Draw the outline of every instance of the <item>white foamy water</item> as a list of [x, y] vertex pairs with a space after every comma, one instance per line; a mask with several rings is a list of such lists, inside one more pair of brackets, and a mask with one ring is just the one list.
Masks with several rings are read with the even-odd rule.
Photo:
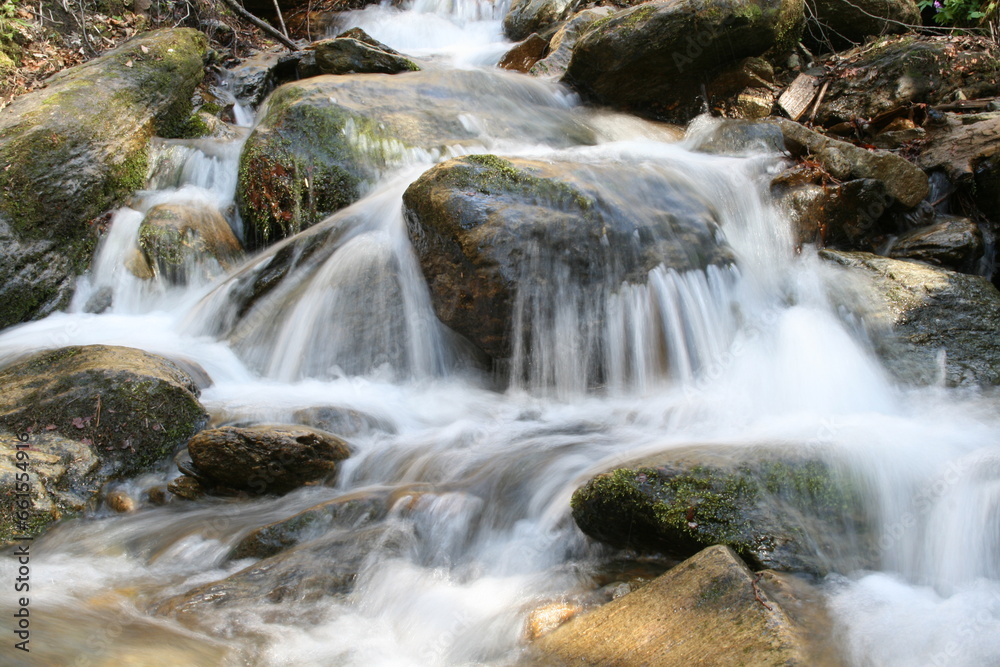
[[[525, 99], [524, 117], [578, 124], [594, 130], [599, 145], [554, 148], [527, 137], [514, 140], [470, 114], [461, 122], [478, 133], [477, 145], [406, 155], [357, 203], [295, 238], [266, 250], [226, 275], [206, 269], [182, 287], [138, 279], [126, 269], [144, 213], [160, 202], [212, 207], [239, 232], [233, 201], [240, 141], [164, 144], [148, 189], [117, 213], [70, 311], [0, 332], [0, 364], [46, 348], [99, 343], [131, 346], [200, 365], [213, 380], [201, 399], [218, 423], [295, 422], [308, 410], [352, 414], [352, 457], [344, 462], [336, 487], [308, 486], [280, 498], [178, 502], [117, 517], [102, 509], [61, 525], [33, 545], [32, 613], [39, 647], [24, 664], [448, 666], [515, 664], [522, 656], [526, 614], [549, 601], [586, 597], [609, 553], [580, 535], [569, 516], [569, 496], [590, 476], [640, 456], [694, 444], [809, 448], [850, 473], [875, 517], [875, 552], [845, 554], [825, 582], [840, 650], [854, 665], [1000, 665], [1000, 421], [994, 397], [895, 386], [837, 302], [843, 276], [810, 253], [794, 254], [787, 223], [767, 198], [767, 184], [781, 157], [758, 152], [736, 157], [691, 151], [712, 127], [700, 119], [685, 142], [661, 126], [580, 108], [571, 94], [546, 84], [485, 75], [475, 80], [475, 95]], [[642, 192], [629, 176], [639, 169], [711, 209], [735, 262], [701, 271], [656, 267], [642, 281], [584, 289], [562, 274], [557, 257], [539, 257], [517, 297], [517, 316], [536, 325], [516, 341], [509, 375], [485, 373], [437, 320], [406, 234], [400, 199], [405, 188], [436, 160], [485, 149], [503, 154], [621, 169], [604, 186], [639, 209], [652, 208], [662, 192]], [[311, 581], [302, 597], [254, 597], [181, 617], [157, 611], [172, 597], [233, 575], [254, 562], [225, 557], [246, 532], [330, 499], [381, 498], [388, 514], [376, 521], [328, 530], [296, 553], [292, 575]], [[351, 13], [347, 20], [399, 50], [462, 67], [494, 63], [506, 46], [499, 31], [506, 3], [425, 3], [403, 10], [382, 6]], [[318, 248], [249, 309], [239, 307], [247, 284], [302, 239], [317, 241]], [[136, 495], [179, 474], [170, 461], [123, 486]], [[343, 565], [357, 578], [339, 588], [324, 580]], [[12, 580], [16, 562], [0, 560], [0, 578]], [[9, 597], [0, 597], [0, 613], [9, 617]], [[289, 582], [268, 579], [268, 593]]]

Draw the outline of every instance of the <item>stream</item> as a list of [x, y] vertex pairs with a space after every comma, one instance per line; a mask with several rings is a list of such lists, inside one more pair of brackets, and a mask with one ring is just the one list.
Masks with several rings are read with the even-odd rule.
[[[249, 126], [230, 139], [158, 142], [149, 187], [116, 214], [69, 311], [0, 332], [0, 361], [63, 345], [120, 344], [199, 364], [212, 380], [200, 397], [215, 424], [295, 423], [299, 411], [332, 407], [362, 414], [335, 486], [308, 486], [276, 499], [179, 501], [121, 516], [106, 510], [62, 523], [32, 544], [32, 665], [314, 665], [410, 667], [519, 664], [525, 649], [525, 621], [531, 610], [555, 601], [580, 600], [639, 566], [584, 537], [570, 518], [569, 496], [592, 475], [648, 453], [697, 444], [815, 448], [851, 471], [878, 521], [877, 570], [844, 570], [818, 581], [833, 614], [835, 639], [848, 663], [861, 666], [1000, 666], [1000, 408], [994, 395], [940, 387], [911, 388], [895, 384], [871, 351], [876, 330], [852, 313], [849, 278], [808, 248], [795, 252], [788, 223], [767, 196], [769, 179], [782, 168], [782, 156], [765, 148], [725, 152], [709, 150], [719, 121], [700, 117], [685, 131], [583, 106], [566, 88], [493, 68], [509, 45], [501, 35], [506, 2], [418, 0], [406, 10], [381, 5], [351, 13], [343, 21], [434, 68], [479, 72], [467, 94], [530, 101], [508, 113], [514, 123], [572, 120], [597, 136], [595, 145], [551, 144], [497, 127], [482, 127], [479, 140], [441, 155], [415, 150], [400, 156], [358, 201], [306, 233], [340, 229], [293, 281], [260, 304], [256, 316], [236, 322], [228, 290], [269, 261], [276, 248], [265, 250], [228, 273], [210, 260], [191, 268], [185, 287], [135, 277], [125, 269], [145, 210], [164, 202], [202, 203], [224, 211], [238, 235], [242, 229], [233, 208], [239, 152]], [[609, 193], [647, 208], [651, 201], [633, 187], [630, 169], [641, 169], [714, 206], [736, 261], [731, 267], [681, 272], [658, 266], [645, 282], [592, 293], [560, 277], [557, 264], [542, 256], [518, 295], [517, 312], [536, 325], [516, 342], [509, 377], [496, 377], [477, 367], [437, 320], [402, 218], [402, 192], [421, 174], [445, 158], [484, 152], [622, 168], [605, 185]], [[254, 561], [225, 557], [249, 530], [331, 499], [385, 497], [391, 508], [384, 518], [330, 530], [299, 560], [298, 576], [320, 582], [303, 597], [208, 607], [180, 619], [155, 612], [168, 599], [246, 568]], [[122, 487], [136, 497], [180, 474], [171, 461]], [[358, 575], [345, 592], [327, 592], [322, 578], [348, 566]], [[17, 563], [3, 559], [0, 576], [12, 582]], [[0, 613], [9, 618], [11, 595], [0, 599]], [[96, 315], [92, 304], [103, 299], [112, 306]]]

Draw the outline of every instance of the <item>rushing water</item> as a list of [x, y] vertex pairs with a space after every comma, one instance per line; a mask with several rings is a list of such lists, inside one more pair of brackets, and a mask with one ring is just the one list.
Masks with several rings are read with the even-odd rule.
[[[697, 443], [817, 448], [854, 472], [878, 518], [877, 571], [843, 570], [824, 581], [843, 654], [856, 665], [1000, 665], [1000, 424], [994, 399], [935, 388], [913, 389], [893, 385], [865, 345], [862, 327], [850, 325], [838, 287], [847, 279], [806, 250], [795, 255], [786, 222], [766, 198], [766, 183], [782, 159], [768, 151], [730, 157], [703, 152], [715, 125], [699, 118], [682, 138], [656, 124], [581, 109], [564, 90], [526, 81], [541, 107], [525, 108], [518, 121], [558, 113], [594, 130], [598, 145], [555, 149], [529, 139], [512, 142], [500, 128], [482, 128], [481, 147], [506, 154], [622, 165], [623, 182], [608, 184], [640, 209], [650, 202], [629, 186], [629, 169], [655, 169], [669, 184], [713, 203], [736, 266], [684, 273], [659, 266], [643, 284], [584, 293], [544, 260], [518, 296], [517, 316], [534, 320], [531, 335], [517, 340], [510, 379], [483, 373], [437, 321], [407, 238], [399, 199], [406, 186], [433, 163], [427, 152], [404, 156], [363, 199], [307, 233], [324, 234], [324, 247], [246, 317], [237, 317], [229, 297], [244, 278], [268, 263], [276, 248], [263, 252], [226, 277], [212, 264], [191, 267], [185, 287], [135, 279], [125, 268], [143, 213], [156, 203], [179, 202], [216, 208], [241, 232], [233, 206], [236, 166], [243, 133], [223, 142], [161, 145], [151, 188], [118, 212], [70, 311], [0, 333], [0, 360], [67, 344], [107, 343], [133, 346], [200, 364], [213, 380], [201, 397], [216, 423], [295, 421], [303, 410], [335, 407], [364, 415], [349, 437], [355, 451], [334, 487], [307, 487], [276, 500], [179, 502], [118, 517], [105, 511], [61, 525], [33, 546], [31, 665], [311, 665], [404, 666], [510, 664], [520, 659], [527, 612], [552, 600], [583, 599], [605, 579], [612, 554], [583, 538], [568, 515], [569, 496], [588, 476], [639, 455]], [[296, 555], [299, 576], [317, 581], [303, 599], [253, 600], [176, 619], [154, 613], [170, 597], [238, 572], [252, 561], [226, 561], [227, 552], [247, 531], [327, 500], [350, 496], [383, 498], [391, 511], [378, 521], [333, 530]], [[409, 11], [373, 6], [346, 19], [401, 50], [465, 68], [494, 63], [504, 48], [499, 26], [505, 3], [419, 2]], [[169, 463], [123, 486], [135, 496], [179, 474]], [[322, 579], [344, 566], [358, 574], [348, 593], [323, 594]], [[510, 94], [511, 75], [494, 75], [477, 94]], [[3, 561], [3, 581], [12, 581], [14, 563]]]

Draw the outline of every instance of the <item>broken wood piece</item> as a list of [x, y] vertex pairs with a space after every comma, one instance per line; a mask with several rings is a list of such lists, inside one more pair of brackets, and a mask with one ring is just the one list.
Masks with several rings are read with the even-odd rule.
[[805, 74], [799, 74], [786, 90], [782, 93], [778, 100], [778, 104], [785, 113], [793, 120], [798, 121], [806, 112], [816, 96], [819, 83], [818, 77]]

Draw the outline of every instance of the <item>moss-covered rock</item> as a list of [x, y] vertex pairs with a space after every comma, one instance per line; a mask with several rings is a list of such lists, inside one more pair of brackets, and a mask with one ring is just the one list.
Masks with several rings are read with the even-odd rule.
[[525, 335], [533, 325], [530, 305], [515, 332], [515, 301], [519, 289], [526, 300], [534, 299], [533, 288], [546, 292], [539, 299], [557, 298], [555, 275], [569, 287], [593, 295], [618, 289], [623, 281], [644, 283], [649, 271], [660, 264], [683, 271], [732, 262], [730, 251], [718, 238], [715, 209], [666, 173], [650, 167], [639, 170], [623, 170], [620, 164], [589, 164], [552, 160], [506, 159], [491, 155], [475, 155], [446, 162], [426, 172], [406, 190], [404, 201], [409, 230], [439, 318], [495, 359], [508, 359], [518, 336]]
[[1000, 384], [1000, 292], [985, 278], [956, 272], [915, 261], [905, 261], [858, 252], [824, 251], [821, 256], [848, 269], [863, 285], [859, 307], [868, 322], [881, 331], [879, 352], [891, 372], [903, 381], [920, 384], [936, 384], [943, 381], [949, 385], [988, 386]]
[[99, 458], [102, 471], [112, 477], [127, 477], [143, 472], [169, 455], [205, 424], [207, 415], [197, 398], [199, 391], [191, 377], [173, 362], [133, 348], [93, 345], [63, 348], [38, 354], [0, 371], [0, 384], [5, 388], [0, 400], [0, 428], [15, 433], [56, 433], [92, 446]]
[[[74, 277], [87, 266], [94, 243], [89, 222], [145, 184], [148, 140], [152, 135], [173, 136], [189, 121], [192, 94], [203, 75], [202, 61], [207, 45], [204, 35], [194, 30], [180, 29], [147, 33], [98, 58], [53, 76], [46, 88], [17, 98], [0, 117], [0, 232], [0, 285], [6, 305], [0, 312], [0, 327], [44, 315], [68, 302]], [[43, 277], [30, 264], [41, 260], [52, 261]]]
[[575, 45], [570, 63], [563, 80], [592, 101], [630, 110], [647, 116], [685, 123], [701, 112], [704, 106], [702, 86], [724, 69], [747, 57], [786, 52], [796, 44], [804, 24], [803, 0], [670, 0], [648, 3], [622, 10], [594, 23]]
[[258, 426], [249, 428], [225, 427], [203, 431], [192, 437], [188, 444], [188, 449], [197, 474], [210, 483], [258, 494], [269, 493], [286, 493], [307, 483], [332, 479], [336, 472], [338, 462], [349, 457], [350, 451], [346, 443], [332, 434], [303, 426]]
[[138, 255], [129, 267], [134, 274], [143, 279], [160, 275], [173, 284], [185, 284], [190, 277], [189, 273], [201, 267], [206, 273], [211, 271], [203, 265], [207, 261], [214, 261], [218, 267], [227, 271], [242, 254], [242, 248], [225, 219], [215, 208], [174, 203], [157, 205], [149, 210], [140, 225]]
[[847, 558], [868, 527], [856, 487], [832, 465], [819, 458], [783, 454], [778, 450], [702, 447], [670, 452], [596, 476], [575, 492], [572, 499], [573, 517], [584, 534], [617, 547], [657, 552], [684, 559], [709, 545], [726, 544], [754, 566], [794, 572], [825, 573], [841, 558]]
[[412, 148], [438, 155], [449, 146], [502, 139], [551, 142], [559, 146], [593, 142], [594, 137], [556, 97], [540, 91], [537, 83], [494, 72], [467, 70], [405, 72], [395, 76], [369, 74], [320, 76], [282, 86], [273, 93], [261, 121], [248, 140], [241, 155], [238, 199], [248, 247], [256, 249], [305, 229], [354, 201], [385, 169], [402, 161]]

